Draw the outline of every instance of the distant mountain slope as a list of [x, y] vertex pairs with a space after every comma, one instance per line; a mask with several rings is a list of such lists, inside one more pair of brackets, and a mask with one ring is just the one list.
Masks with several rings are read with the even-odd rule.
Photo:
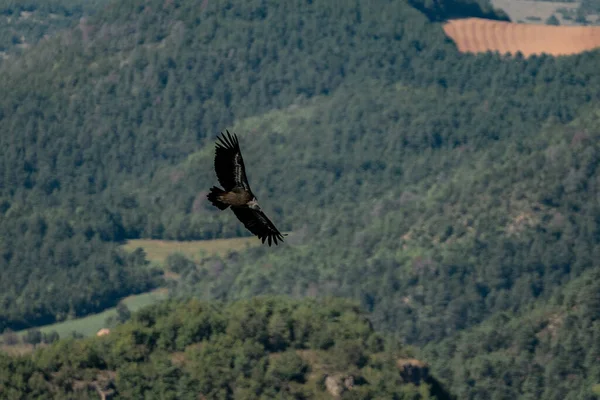
[[[118, 295], [131, 293], [137, 285], [151, 286], [147, 277], [130, 283], [118, 258], [112, 255], [116, 246], [103, 244], [141, 236], [164, 237], [163, 227], [140, 204], [169, 204], [173, 221], [181, 221], [185, 215], [172, 199], [138, 198], [154, 174], [198, 149], [236, 118], [255, 115], [320, 93], [327, 94], [343, 82], [360, 76], [411, 75], [414, 67], [391, 69], [397, 59], [408, 60], [427, 47], [420, 32], [430, 31], [435, 42], [453, 51], [439, 30], [423, 25], [426, 19], [405, 3], [383, 4], [383, 8], [372, 9], [365, 3], [352, 8], [271, 2], [267, 13], [261, 2], [227, 4], [168, 1], [116, 2], [77, 27], [39, 45], [21, 57], [4, 62], [1, 72], [5, 78], [0, 83], [0, 144], [1, 162], [0, 190], [2, 269], [0, 297], [7, 306], [0, 313], [0, 327], [11, 326], [15, 328], [70, 315], [80, 315], [115, 303]], [[107, 291], [110, 301], [97, 301], [77, 291], [89, 272], [98, 269], [112, 277], [121, 277], [122, 287]], [[375, 25], [361, 22], [375, 20], [382, 12], [395, 18]], [[321, 20], [329, 20], [331, 37], [323, 36]], [[178, 227], [178, 238], [193, 238], [193, 232]], [[90, 265], [80, 249], [91, 247]], [[403, 29], [401, 22], [411, 20], [415, 29]], [[370, 60], [390, 54], [383, 65]], [[56, 299], [58, 287], [64, 288], [62, 302]], [[70, 273], [57, 272], [68, 264]], [[348, 42], [339, 48], [338, 36]], [[330, 51], [336, 46], [340, 54]]]
[[510, 53], [514, 55], [519, 52], [527, 57], [535, 54], [539, 55], [543, 53], [555, 56], [576, 54], [595, 49], [600, 47], [600, 27], [584, 26], [579, 27], [569, 26], [553, 26], [515, 23], [499, 21], [494, 21], [476, 18], [453, 20], [444, 25], [445, 33], [457, 44], [459, 51], [479, 53], [489, 51], [493, 52], [497, 51], [501, 54]]
[[402, 1], [364, 0], [343, 8], [334, 2], [224, 1], [151, 1], [113, 3], [83, 24], [3, 64], [0, 85], [0, 299], [0, 327], [24, 326], [80, 315], [114, 304], [120, 296], [154, 287], [159, 279], [147, 268], [142, 251], [127, 255], [116, 249], [127, 238], [198, 239], [247, 235], [230, 213], [218, 213], [205, 202], [205, 192], [216, 180], [211, 166], [215, 134], [226, 128], [239, 132], [251, 182], [263, 205], [284, 230], [294, 231], [286, 245], [275, 249], [262, 247], [184, 265], [174, 294], [231, 300], [270, 292], [294, 296], [337, 295], [360, 300], [375, 324], [418, 346], [437, 342], [507, 311], [524, 311], [554, 296], [565, 284], [594, 269], [600, 246], [600, 210], [598, 206], [598, 119], [600, 95], [599, 51], [559, 58], [544, 56], [530, 58], [461, 54], [438, 25]]
[[96, 398], [103, 395], [123, 399], [157, 398], [182, 399], [353, 399], [393, 398], [398, 399], [451, 399], [449, 395], [429, 372], [427, 365], [411, 357], [407, 351], [374, 332], [365, 316], [358, 312], [355, 306], [345, 301], [291, 301], [284, 298], [261, 298], [227, 305], [192, 301], [183, 303], [173, 302], [145, 309], [134, 315], [131, 321], [117, 328], [106, 336], [79, 341], [63, 340], [26, 357], [8, 357], [0, 354], [0, 391], [9, 398], [51, 397], [55, 399]]
[[[259, 195], [265, 207], [282, 208], [282, 215], [296, 221], [297, 238], [291, 237], [289, 245], [276, 250], [254, 249], [245, 255], [220, 261], [217, 274], [211, 261], [180, 281], [198, 296], [236, 298], [270, 291], [296, 294], [327, 293], [360, 298], [380, 325], [400, 332], [408, 340], [423, 343], [476, 323], [497, 311], [520, 308], [549, 295], [563, 283], [595, 265], [591, 261], [599, 248], [595, 204], [597, 168], [597, 111], [584, 110], [585, 118], [566, 126], [550, 124], [537, 129], [514, 113], [499, 117], [502, 100], [481, 102], [475, 93], [462, 94], [398, 87], [385, 89], [365, 84], [353, 90], [345, 90], [302, 108], [274, 113], [237, 124], [241, 132], [270, 132], [256, 137], [247, 145], [247, 165], [253, 167], [249, 180], [268, 183]], [[431, 131], [431, 140], [454, 140], [441, 134], [491, 133], [492, 126], [515, 135], [481, 144], [467, 142], [459, 146], [441, 146], [434, 150], [411, 150], [424, 145], [418, 132]], [[184, 193], [194, 179], [204, 179], [201, 166], [210, 161], [210, 154], [201, 153], [176, 169], [182, 180], [163, 187], [164, 192]], [[226, 226], [222, 229], [243, 230], [230, 216], [214, 213], [201, 200], [191, 222], [207, 221]], [[351, 126], [362, 126], [371, 133], [383, 116], [390, 116], [392, 127], [367, 135], [350, 137]], [[350, 117], [346, 111], [367, 103], [377, 113]], [[274, 147], [272, 165], [259, 163], [261, 147]], [[336, 157], [318, 156], [311, 143], [315, 140], [324, 152], [334, 153], [336, 148], [345, 149]], [[419, 114], [426, 106], [441, 111], [426, 122]], [[446, 124], [457, 123], [461, 112], [465, 112], [465, 128], [445, 129]], [[488, 125], [472, 116], [497, 114]], [[299, 176], [295, 180], [281, 177], [288, 170]], [[280, 151], [283, 147], [296, 149], [291, 157]], [[320, 201], [317, 206], [307, 207], [315, 196]], [[311, 137], [294, 134], [308, 131], [315, 132]], [[286, 194], [299, 192], [297, 199]], [[325, 121], [335, 121], [332, 129]]]
[[[288, 240], [286, 246], [275, 250], [259, 248], [244, 253], [187, 264], [176, 271], [182, 275], [171, 293], [206, 298], [239, 299], [267, 292], [303, 296], [333, 295], [354, 297], [370, 312], [371, 321], [412, 343], [426, 344], [431, 354], [450, 353], [429, 358], [433, 363], [442, 362], [444, 378], [467, 398], [503, 398], [544, 393], [556, 393], [582, 398], [598, 380], [592, 357], [575, 369], [581, 376], [566, 381], [557, 379], [578, 364], [581, 354], [560, 351], [561, 342], [552, 342], [552, 352], [539, 348], [541, 369], [534, 376], [554, 374], [529, 387], [523, 380], [527, 365], [520, 364], [522, 355], [518, 352], [505, 361], [492, 359], [494, 385], [480, 365], [462, 362], [487, 358], [487, 353], [479, 347], [453, 351], [453, 340], [444, 340], [438, 349], [437, 341], [448, 337], [463, 341], [457, 332], [517, 313], [517, 317], [560, 296], [567, 282], [588, 279], [599, 271], [595, 261], [600, 251], [598, 215], [598, 127], [600, 116], [597, 108], [582, 109], [580, 118], [567, 125], [548, 123], [537, 131], [524, 125], [525, 133], [488, 144], [485, 149], [470, 145], [427, 152], [427, 156], [396, 151], [399, 134], [357, 138], [334, 164], [315, 169], [316, 158], [303, 147], [303, 139], [293, 133], [316, 129], [321, 146], [336, 146], [344, 132], [319, 130], [324, 119], [336, 119], [357, 100], [381, 108], [377, 115], [388, 115], [394, 110], [410, 111], [410, 105], [397, 106], [407, 98], [418, 111], [416, 99], [452, 114], [458, 112], [442, 100], [446, 107], [436, 104], [436, 95], [398, 86], [393, 92], [374, 88], [372, 98], [363, 86], [355, 91], [345, 91], [309, 105], [242, 122], [235, 127], [247, 132], [273, 132], [253, 147], [272, 140], [277, 150], [285, 143], [297, 150], [297, 158], [288, 159], [286, 165], [298, 174], [320, 183], [326, 200], [317, 209], [290, 206], [282, 215], [304, 214], [295, 218], [304, 222]], [[171, 191], [185, 187], [195, 165], [202, 165], [205, 155], [201, 152], [178, 170], [183, 178]], [[509, 351], [519, 339], [520, 329], [501, 328], [510, 321], [505, 319], [493, 329], [500, 329]], [[277, 179], [280, 190], [266, 193], [268, 201], [286, 202], [290, 183]], [[583, 344], [596, 340], [595, 329], [583, 328], [576, 333]], [[595, 319], [594, 312], [581, 309], [582, 326]], [[409, 113], [398, 125], [424, 124]], [[475, 110], [466, 96], [453, 98], [467, 110]], [[340, 167], [345, 161], [364, 166], [347, 173]], [[256, 170], [260, 181], [269, 181], [269, 167]], [[476, 335], [465, 334], [464, 345], [480, 342]], [[500, 378], [516, 374], [508, 388], [500, 384]], [[443, 118], [442, 112], [428, 123], [435, 127]], [[315, 192], [307, 192], [300, 199], [306, 203]], [[224, 222], [236, 229], [236, 221], [230, 218]], [[473, 376], [473, 382], [465, 384], [465, 375]], [[404, 184], [379, 185], [379, 182], [400, 182]], [[325, 183], [337, 180], [335, 190]], [[346, 121], [349, 125], [361, 123], [357, 120]], [[479, 105], [494, 110], [494, 104]], [[342, 171], [335, 179], [336, 167]]]
[[24, 50], [42, 40], [52, 36], [58, 32], [70, 28], [78, 22], [82, 17], [92, 15], [110, 0], [0, 0], [0, 62], [7, 58], [20, 54]]
[[570, 398], [593, 399], [600, 395], [600, 269], [595, 269], [563, 287], [548, 303], [540, 303], [532, 310], [519, 314], [500, 314], [480, 326], [450, 337], [438, 344], [426, 347], [424, 354], [434, 367], [437, 376], [442, 377], [460, 399], [491, 398], [495, 395], [504, 398], [538, 398], [559, 400]]

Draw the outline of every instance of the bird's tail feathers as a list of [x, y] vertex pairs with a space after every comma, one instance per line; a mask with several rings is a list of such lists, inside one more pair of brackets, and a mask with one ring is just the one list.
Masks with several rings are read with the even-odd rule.
[[220, 198], [224, 193], [227, 193], [225, 191], [217, 187], [212, 187], [207, 197], [212, 204], [221, 210], [226, 210], [229, 206], [229, 205], [221, 201]]

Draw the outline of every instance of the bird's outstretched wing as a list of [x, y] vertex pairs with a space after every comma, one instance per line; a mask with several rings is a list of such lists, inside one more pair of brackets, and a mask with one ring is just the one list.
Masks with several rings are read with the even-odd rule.
[[273, 241], [276, 246], [278, 241], [283, 242], [283, 236], [274, 225], [262, 211], [259, 211], [248, 208], [239, 208], [232, 208], [232, 210], [238, 218], [250, 232], [259, 237], [264, 244], [267, 239], [269, 247]]
[[215, 170], [220, 183], [226, 191], [230, 191], [235, 187], [241, 187], [250, 192], [249, 184], [246, 176], [244, 163], [236, 134], [231, 135], [227, 130], [227, 135], [223, 134], [219, 137], [216, 145], [215, 160]]

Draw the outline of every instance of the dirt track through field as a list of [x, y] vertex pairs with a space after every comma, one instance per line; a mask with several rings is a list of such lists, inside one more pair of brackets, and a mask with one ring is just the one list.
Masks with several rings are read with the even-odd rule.
[[451, 20], [444, 25], [444, 30], [447, 35], [454, 40], [460, 52], [475, 52], [498, 51], [502, 54], [509, 53], [514, 54], [519, 51], [525, 56], [544, 53], [555, 56], [575, 54], [594, 49], [600, 46], [600, 26], [554, 26], [530, 24], [522, 24], [500, 21], [496, 21], [477, 18], [467, 18], [469, 19]]

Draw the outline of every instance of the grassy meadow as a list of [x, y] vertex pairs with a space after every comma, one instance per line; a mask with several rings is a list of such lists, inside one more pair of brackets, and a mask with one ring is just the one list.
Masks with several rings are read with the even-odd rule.
[[[233, 251], [242, 251], [250, 247], [261, 244], [259, 240], [253, 237], [191, 241], [175, 241], [142, 239], [130, 240], [122, 247], [127, 251], [133, 251], [138, 248], [142, 248], [146, 253], [146, 257], [152, 264], [163, 265], [170, 254], [180, 253], [195, 261], [199, 261], [206, 257], [217, 255], [221, 256]], [[116, 306], [100, 313], [40, 327], [40, 331], [44, 333], [55, 331], [62, 337], [66, 337], [74, 331], [85, 336], [92, 336], [104, 327], [106, 319], [111, 316], [116, 316]], [[164, 299], [169, 295], [164, 287], [149, 292], [126, 297], [122, 301], [132, 312]], [[33, 347], [29, 345], [19, 344], [11, 352], [23, 352], [30, 351]], [[21, 336], [25, 335], [27, 330], [17, 332]], [[168, 278], [173, 278], [173, 274], [166, 272]]]
[[[90, 336], [95, 334], [104, 327], [105, 320], [109, 317], [118, 315], [115, 307], [106, 310], [100, 313], [91, 315], [84, 317], [44, 326], [39, 328], [41, 332], [46, 333], [56, 331], [61, 337], [65, 337], [75, 331], [85, 336]], [[122, 301], [132, 312], [144, 307], [155, 303], [166, 298], [168, 293], [165, 289], [161, 288], [145, 293], [126, 297]], [[17, 332], [21, 335], [25, 334], [27, 330]]]
[[143, 249], [146, 253], [146, 258], [153, 263], [163, 264], [170, 253], [180, 253], [192, 260], [199, 261], [206, 257], [217, 255], [221, 256], [233, 251], [242, 251], [252, 246], [256, 246], [262, 243], [255, 237], [250, 237], [223, 239], [207, 240], [185, 241], [163, 240], [141, 239], [130, 240], [122, 247], [128, 251], [132, 251], [139, 247]]

